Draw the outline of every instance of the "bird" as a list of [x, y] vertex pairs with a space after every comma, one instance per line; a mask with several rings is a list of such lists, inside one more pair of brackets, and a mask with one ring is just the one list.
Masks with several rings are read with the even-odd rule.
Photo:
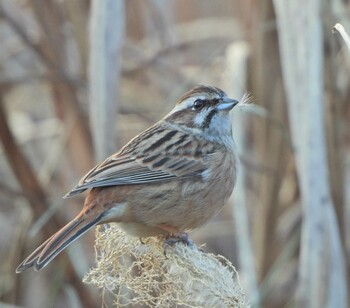
[[233, 191], [236, 180], [238, 156], [232, 133], [232, 122], [229, 111], [240, 102], [228, 97], [224, 91], [216, 87], [200, 85], [190, 90], [179, 99], [172, 110], [161, 120], [132, 139], [118, 152], [112, 155], [89, 171], [64, 198], [71, 197], [88, 190], [83, 208], [76, 217], [44, 242], [17, 267], [16, 272], [20, 273], [32, 267], [36, 270], [41, 270], [70, 244], [96, 225], [115, 222], [128, 234], [141, 238], [162, 235], [171, 240], [178, 238], [186, 242], [187, 232], [201, 226], [222, 209]]

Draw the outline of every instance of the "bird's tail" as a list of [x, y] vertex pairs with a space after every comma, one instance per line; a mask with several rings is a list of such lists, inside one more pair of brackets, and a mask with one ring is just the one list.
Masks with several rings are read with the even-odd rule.
[[53, 235], [42, 244], [30, 255], [16, 268], [16, 273], [20, 273], [32, 267], [36, 270], [39, 270], [43, 268], [63, 250], [74, 241], [90, 229], [99, 223], [100, 223], [104, 215], [104, 213], [96, 217], [91, 220], [82, 211], [78, 216]]

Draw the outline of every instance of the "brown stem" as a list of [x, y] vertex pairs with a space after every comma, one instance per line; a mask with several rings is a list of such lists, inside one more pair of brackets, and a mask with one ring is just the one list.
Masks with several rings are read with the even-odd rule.
[[[24, 193], [27, 197], [33, 211], [34, 217], [37, 218], [41, 216], [49, 207], [46, 194], [28, 161], [21, 149], [16, 142], [8, 123], [4, 107], [3, 94], [3, 90], [0, 88], [0, 139], [7, 159], [12, 168], [12, 170]], [[84, 307], [89, 307], [95, 302], [86, 288], [82, 285], [81, 280], [74, 269], [74, 267], [69, 258], [67, 258], [68, 266], [68, 271], [70, 274], [70, 281], [77, 291]], [[59, 221], [58, 216], [53, 216], [50, 223], [44, 226], [43, 231], [46, 237], [47, 237], [56, 232], [63, 223]]]

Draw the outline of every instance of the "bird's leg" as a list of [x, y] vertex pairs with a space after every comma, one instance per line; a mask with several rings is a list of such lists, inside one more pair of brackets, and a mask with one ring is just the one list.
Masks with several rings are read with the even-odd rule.
[[181, 232], [180, 230], [171, 226], [164, 224], [161, 224], [157, 225], [157, 227], [165, 231], [169, 234], [180, 234]]
[[182, 233], [173, 234], [169, 234], [166, 238], [164, 244], [173, 245], [179, 242], [181, 242], [191, 247], [194, 245], [192, 240], [191, 240], [189, 236], [186, 232], [182, 232]]
[[174, 227], [163, 224], [158, 225], [159, 228], [167, 232], [168, 232], [168, 234], [164, 243], [165, 244], [169, 245], [173, 245], [178, 242], [182, 242], [188, 246], [192, 246], [194, 245], [192, 240], [190, 239], [188, 234], [187, 233], [175, 228]]

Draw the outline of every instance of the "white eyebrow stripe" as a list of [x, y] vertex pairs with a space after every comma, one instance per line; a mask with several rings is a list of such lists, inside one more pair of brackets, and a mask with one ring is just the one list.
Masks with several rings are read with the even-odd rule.
[[189, 108], [193, 105], [194, 101], [198, 99], [203, 99], [203, 100], [207, 99], [206, 96], [202, 95], [197, 95], [199, 96], [195, 96], [188, 98], [175, 106], [169, 114], [172, 114], [180, 110], [183, 110]]

